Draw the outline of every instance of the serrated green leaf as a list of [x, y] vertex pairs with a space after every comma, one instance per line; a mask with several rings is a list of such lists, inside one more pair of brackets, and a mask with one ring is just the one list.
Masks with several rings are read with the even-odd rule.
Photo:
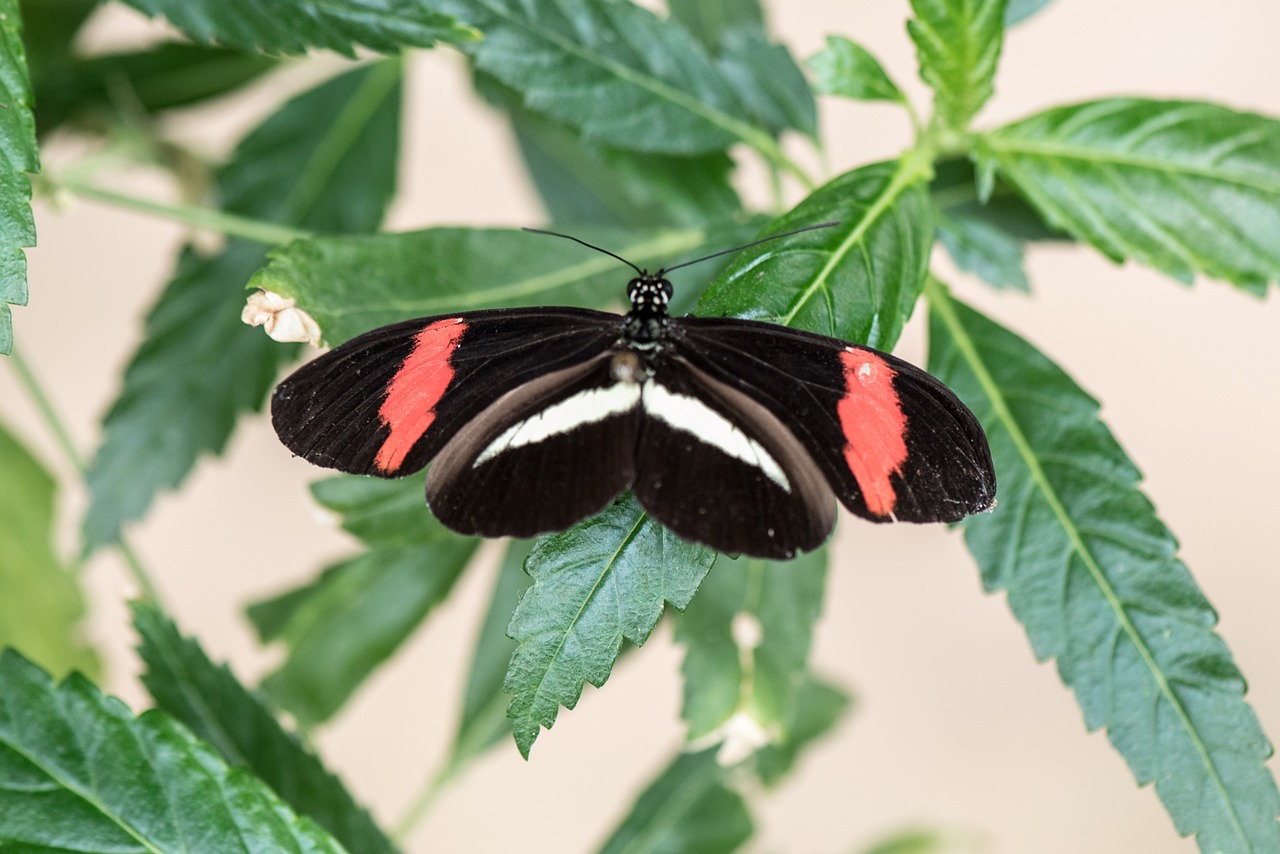
[[[328, 343], [335, 345], [369, 329], [408, 318], [476, 308], [550, 304], [595, 306], [622, 302], [630, 272], [616, 260], [568, 241], [509, 229], [436, 228], [415, 232], [354, 237], [318, 238], [294, 243], [271, 254], [271, 261], [248, 285], [291, 297], [317, 321]], [[659, 266], [689, 255], [703, 245], [708, 233], [705, 229], [659, 230], [582, 228], [574, 236], [611, 250], [640, 266]], [[708, 271], [693, 267], [687, 281], [695, 282]]]
[[678, 22], [708, 50], [714, 53], [723, 42], [725, 35], [733, 30], [751, 28], [763, 33], [765, 29], [764, 13], [758, 0], [668, 0], [667, 6], [671, 19]]
[[1013, 183], [1050, 224], [1063, 229], [1117, 261], [1131, 258], [1187, 283], [1198, 273], [1230, 282], [1258, 295], [1266, 292], [1268, 282], [1280, 280], [1280, 121], [1201, 102], [1108, 99], [1048, 110], [980, 137], [976, 144], [983, 168], [996, 171]]
[[811, 194], [791, 211], [771, 222], [760, 234], [777, 234], [827, 221], [838, 221], [838, 225], [779, 239], [737, 254], [728, 268], [704, 294], [697, 313], [710, 316], [727, 315], [768, 320], [884, 349], [893, 347], [922, 289], [933, 238], [933, 212], [924, 178], [915, 164], [903, 161], [869, 165], [841, 175]]
[[754, 829], [746, 804], [741, 795], [726, 786], [723, 779], [724, 771], [716, 762], [713, 749], [694, 754], [681, 754], [640, 795], [630, 812], [599, 850], [603, 854], [725, 854], [738, 849], [752, 834]]
[[183, 637], [172, 622], [153, 605], [142, 603], [133, 605], [133, 623], [141, 638], [138, 651], [146, 667], [142, 680], [159, 707], [217, 749], [227, 763], [251, 770], [297, 813], [311, 817], [349, 851], [376, 854], [393, 854], [398, 850], [379, 829], [365, 809], [357, 805], [340, 780], [323, 766], [320, 760], [286, 732], [261, 700], [247, 691], [226, 666], [212, 663], [195, 639]]
[[521, 94], [526, 106], [575, 128], [588, 139], [627, 150], [689, 155], [723, 150], [735, 142], [744, 142], [762, 151], [777, 151], [765, 130], [754, 125], [747, 109], [706, 51], [678, 23], [661, 19], [632, 3], [613, 0], [448, 0], [443, 6], [483, 31], [485, 40], [465, 47], [478, 67]]
[[[786, 563], [749, 558], [723, 562], [704, 581], [697, 597], [676, 621], [676, 640], [685, 646], [683, 716], [688, 726], [687, 739], [695, 742], [723, 726], [736, 712], [748, 713], [765, 734], [783, 741], [798, 698], [797, 689], [808, 679], [807, 662], [813, 626], [821, 611], [827, 560], [826, 549], [818, 549]], [[749, 637], [735, 637], [736, 631], [748, 633]]]
[[46, 673], [10, 650], [0, 655], [0, 847], [13, 851], [209, 852], [226, 850], [227, 840], [235, 840], [240, 852], [342, 852], [344, 848], [310, 820], [297, 818], [264, 784], [242, 771], [228, 768], [216, 753], [162, 713], [152, 710], [135, 719], [123, 703], [102, 693], [76, 673], [56, 687]]
[[1052, 0], [1008, 0], [1005, 12], [1004, 24], [1006, 28], [1011, 27], [1031, 17], [1047, 7]]
[[261, 55], [181, 43], [166, 43], [142, 51], [67, 59], [36, 78], [36, 121], [39, 134], [44, 135], [66, 122], [87, 113], [118, 110], [121, 91], [127, 93], [127, 110], [151, 113], [188, 105], [228, 93], [255, 79], [277, 65], [277, 60]]
[[299, 589], [250, 606], [246, 611], [263, 641], [282, 640], [290, 651], [287, 661], [264, 681], [263, 687], [277, 703], [308, 725], [328, 720], [373, 670], [390, 657], [451, 590], [473, 554], [478, 541], [449, 532], [426, 511], [422, 476], [391, 481], [342, 475], [316, 483], [312, 489], [318, 501], [329, 510], [341, 514], [344, 527], [364, 541], [367, 551], [327, 568], [317, 580]]
[[31, 187], [28, 173], [38, 172], [40, 167], [36, 144], [35, 125], [31, 110], [32, 95], [22, 35], [22, 19], [17, 0], [0, 0], [0, 146], [0, 208], [0, 354], [6, 355], [12, 352], [13, 341], [11, 305], [26, 305], [28, 296], [24, 247], [34, 246], [36, 239], [33, 216], [30, 207]]
[[[278, 345], [240, 321], [244, 298], [242, 286], [262, 263], [263, 249], [242, 241], [230, 241], [222, 254], [205, 259], [189, 248], [180, 259], [178, 271], [149, 313], [144, 340], [125, 372], [123, 390], [104, 419], [104, 440], [86, 476], [92, 499], [82, 527], [86, 551], [117, 540], [124, 524], [142, 516], [159, 490], [179, 485], [202, 454], [222, 452], [240, 413], [260, 408], [282, 362], [292, 357], [298, 348]], [[369, 231], [377, 226], [394, 189], [400, 91], [398, 62], [374, 64], [334, 78], [288, 102], [240, 143], [234, 160], [218, 174], [218, 188], [228, 211], [261, 219], [332, 231]]]
[[998, 289], [1011, 289], [1027, 292], [1030, 287], [1023, 265], [1024, 256], [1022, 243], [1013, 236], [983, 220], [951, 216], [939, 211], [937, 223], [939, 239], [958, 268], [971, 273]]
[[418, 0], [296, 0], [267, 9], [256, 0], [123, 0], [149, 16], [162, 15], [195, 42], [206, 44], [217, 42], [240, 50], [289, 55], [301, 54], [311, 49], [328, 49], [354, 58], [358, 46], [384, 54], [395, 54], [408, 47], [432, 47], [439, 41], [460, 44], [474, 40], [479, 35], [453, 18]]
[[100, 665], [94, 650], [83, 640], [81, 623], [85, 612], [84, 599], [76, 578], [53, 549], [56, 482], [39, 461], [6, 429], [0, 424], [0, 525], [0, 635], [0, 648], [13, 647], [58, 676], [77, 669], [96, 679]]
[[713, 550], [681, 540], [646, 515], [629, 493], [609, 508], [568, 531], [540, 538], [525, 565], [533, 581], [512, 618], [507, 632], [519, 645], [506, 676], [504, 690], [513, 696], [508, 711], [517, 744], [525, 758], [542, 728], [551, 728], [561, 707], [574, 708], [587, 681], [599, 688], [607, 679], [624, 640], [640, 646], [648, 637], [668, 601], [678, 609], [685, 608], [717, 556]]
[[908, 31], [917, 48], [921, 77], [935, 92], [935, 111], [949, 129], [963, 132], [992, 94], [994, 77], [1002, 47], [1004, 30], [1005, 0], [911, 0], [915, 18], [907, 22]]
[[1075, 691], [1089, 729], [1105, 726], [1112, 744], [1124, 756], [1140, 785], [1153, 782], [1180, 834], [1196, 834], [1204, 851], [1280, 851], [1280, 795], [1264, 763], [1273, 752], [1244, 696], [1245, 685], [1222, 639], [1212, 630], [1217, 616], [1176, 554], [1177, 544], [1139, 488], [1140, 475], [1098, 417], [1098, 405], [1058, 367], [1023, 340], [952, 299], [941, 285], [930, 284], [930, 370], [970, 405], [987, 431], [1000, 481], [999, 507], [964, 523], [966, 542], [979, 564], [987, 590], [1007, 589], [1009, 605], [1026, 628], [1038, 659], [1055, 658], [1063, 681]]
[[801, 754], [815, 742], [830, 732], [847, 712], [851, 704], [850, 697], [838, 687], [810, 674], [806, 674], [806, 679], [795, 688], [795, 699], [790, 705], [790, 716], [784, 727], [786, 735], [781, 741], [765, 745], [752, 756], [751, 763], [757, 776], [767, 786], [774, 786], [790, 772]]
[[905, 97], [875, 57], [862, 46], [843, 36], [827, 35], [827, 47], [810, 58], [805, 64], [815, 76], [814, 91], [820, 94], [834, 95], [859, 100], [906, 103]]

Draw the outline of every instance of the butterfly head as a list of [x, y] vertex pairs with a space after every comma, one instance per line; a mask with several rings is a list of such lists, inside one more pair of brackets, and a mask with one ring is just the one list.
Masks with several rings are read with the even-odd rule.
[[673, 286], [663, 275], [663, 270], [656, 273], [642, 272], [639, 277], [631, 279], [627, 288], [627, 295], [633, 310], [656, 310], [664, 314], [673, 292]]

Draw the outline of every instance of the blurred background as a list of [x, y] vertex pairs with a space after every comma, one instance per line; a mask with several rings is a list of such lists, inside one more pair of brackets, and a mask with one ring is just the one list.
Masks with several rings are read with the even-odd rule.
[[[845, 852], [907, 828], [932, 828], [954, 835], [961, 851], [1189, 853], [1150, 788], [1140, 789], [1103, 734], [1085, 734], [1080, 710], [1051, 665], [1039, 664], [1001, 597], [985, 595], [959, 536], [942, 528], [869, 526], [845, 517], [839, 526], [825, 609], [814, 643], [815, 669], [855, 692], [855, 710], [780, 789], [757, 799], [757, 852]], [[1280, 459], [1280, 306], [1209, 280], [1188, 288], [1135, 265], [1115, 266], [1088, 249], [1062, 245], [1033, 247], [1028, 263], [1033, 295], [998, 294], [954, 270], [943, 255], [935, 266], [960, 294], [1041, 347], [1103, 404], [1103, 417], [1147, 477], [1146, 491], [1183, 545], [1183, 557], [1221, 616], [1220, 631], [1250, 683], [1249, 700], [1273, 739], [1280, 733], [1280, 550], [1275, 535]], [[543, 735], [526, 764], [510, 743], [497, 748], [443, 795], [411, 839], [411, 851], [592, 851], [681, 742], [679, 652], [664, 628]], [[243, 616], [243, 605], [304, 580], [354, 546], [314, 511], [305, 488], [319, 472], [281, 449], [264, 418], [243, 423], [224, 459], [203, 461], [180, 494], [165, 495], [130, 536], [183, 628], [252, 684], [278, 657], [258, 647]], [[1007, 35], [994, 98], [977, 123], [989, 127], [1051, 105], [1116, 94], [1211, 100], [1280, 117], [1280, 5], [1271, 0], [1060, 0]], [[99, 442], [99, 419], [117, 391], [120, 371], [139, 339], [143, 314], [170, 272], [185, 229], [161, 220], [74, 199], [53, 209], [44, 198], [35, 205], [39, 247], [30, 251], [31, 304], [14, 312], [15, 339], [86, 454]], [[442, 759], [456, 720], [469, 649], [492, 583], [496, 551], [488, 550], [430, 622], [318, 737], [321, 754], [387, 825], [397, 819]], [[545, 221], [502, 118], [473, 99], [463, 58], [446, 48], [412, 57], [403, 187], [387, 226], [394, 231], [441, 224], [535, 226]], [[905, 28], [906, 2], [789, 0], [768, 5], [773, 32], [803, 59], [821, 48], [826, 33], [844, 33], [871, 49], [921, 110], [928, 106]], [[343, 62], [324, 60], [275, 75], [246, 94], [173, 118], [171, 133], [204, 153], [222, 155], [283, 97]], [[136, 592], [115, 555], [103, 551], [87, 568], [92, 636], [107, 657], [107, 689], [143, 709], [125, 601]], [[908, 120], [893, 107], [820, 100], [827, 175], [896, 153], [910, 143]], [[6, 365], [0, 368], [2, 417], [64, 480], [62, 524], [69, 553], [86, 497]], [[104, 48], [147, 42], [164, 30], [131, 12], [109, 6], [92, 23], [89, 44]], [[163, 177], [140, 169], [114, 178], [133, 194], [177, 201]], [[913, 362], [924, 361], [922, 311], [896, 351]], [[747, 163], [738, 176], [750, 200], [767, 205], [765, 177]], [[44, 155], [49, 170], [83, 153], [64, 139]], [[800, 140], [789, 140], [792, 156], [819, 172], [823, 160]]]

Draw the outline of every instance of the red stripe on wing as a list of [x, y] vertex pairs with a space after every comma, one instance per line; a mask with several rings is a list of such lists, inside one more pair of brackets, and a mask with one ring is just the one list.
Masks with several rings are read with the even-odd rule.
[[836, 408], [846, 443], [844, 454], [846, 462], [857, 481], [869, 510], [880, 516], [890, 516], [898, 499], [889, 475], [899, 472], [908, 454], [905, 438], [906, 417], [892, 383], [897, 373], [882, 359], [870, 351], [847, 348], [840, 355], [844, 371], [846, 391]]
[[435, 407], [453, 379], [455, 372], [450, 360], [468, 326], [461, 318], [447, 318], [430, 324], [415, 336], [415, 346], [389, 383], [386, 396], [379, 410], [381, 421], [389, 427], [389, 433], [376, 455], [375, 466], [390, 474], [398, 469], [412, 448], [431, 426], [436, 417]]

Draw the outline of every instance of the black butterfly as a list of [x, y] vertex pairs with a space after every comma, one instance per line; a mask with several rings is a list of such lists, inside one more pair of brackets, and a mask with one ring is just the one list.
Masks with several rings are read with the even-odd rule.
[[601, 510], [629, 487], [646, 511], [681, 537], [727, 552], [786, 559], [824, 543], [835, 523], [835, 498], [856, 515], [875, 521], [953, 522], [994, 505], [995, 477], [986, 437], [972, 413], [937, 379], [892, 355], [840, 340], [759, 321], [668, 315], [672, 286], [665, 275], [696, 260], [650, 273], [602, 249], [637, 270], [626, 291], [632, 307], [623, 315], [569, 307], [480, 310], [406, 321], [367, 332], [306, 364], [278, 386], [272, 400], [272, 423], [285, 446], [313, 463], [353, 473], [396, 478], [432, 464], [426, 479], [427, 504], [444, 525], [464, 534], [520, 537], [564, 529]]

